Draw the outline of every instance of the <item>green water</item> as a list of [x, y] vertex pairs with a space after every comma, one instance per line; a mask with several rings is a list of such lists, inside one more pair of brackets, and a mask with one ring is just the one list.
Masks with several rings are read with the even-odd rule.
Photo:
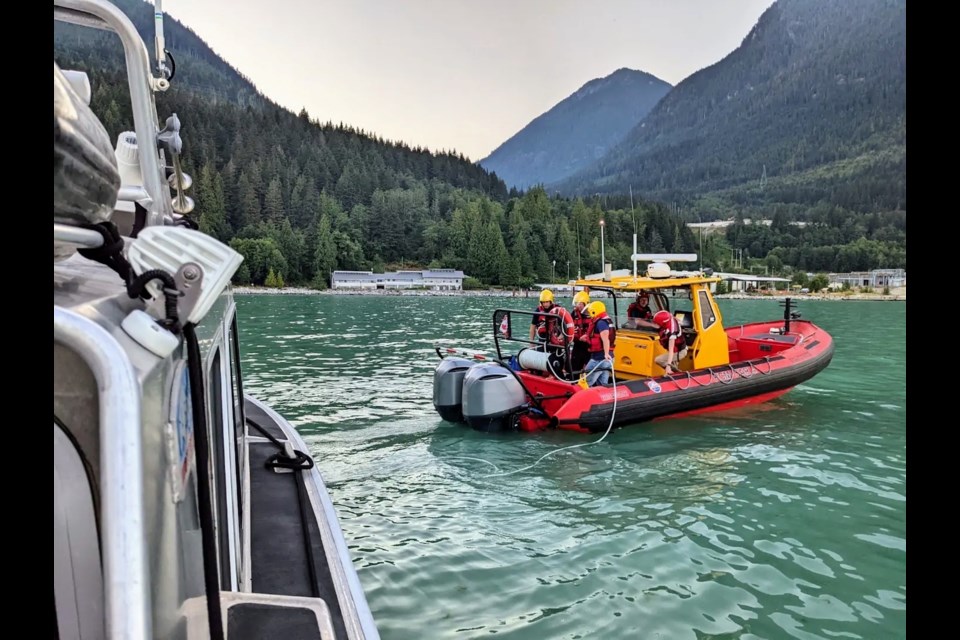
[[[563, 446], [593, 442], [599, 436], [569, 433], [489, 434], [440, 420], [432, 405], [432, 371], [439, 360], [432, 347], [441, 339], [490, 353], [490, 317], [495, 307], [534, 308], [533, 299], [239, 295], [245, 389], [278, 409], [300, 430], [323, 472], [383, 640], [465, 638], [553, 639], [557, 638], [650, 639], [903, 638], [906, 634], [906, 357], [904, 345], [906, 306], [904, 302], [801, 301], [799, 311], [835, 336], [836, 350], [832, 364], [816, 377], [762, 408], [626, 427], [596, 444], [557, 452], [527, 470], [538, 458]], [[782, 316], [774, 300], [725, 300], [720, 303], [726, 324]]]

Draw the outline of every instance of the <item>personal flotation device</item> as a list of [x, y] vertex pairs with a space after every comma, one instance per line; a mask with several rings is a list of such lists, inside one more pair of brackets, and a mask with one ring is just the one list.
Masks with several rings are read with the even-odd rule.
[[590, 324], [590, 319], [585, 309], [582, 312], [575, 308], [571, 313], [575, 327], [575, 338], [579, 339], [587, 334]]
[[686, 341], [681, 328], [676, 318], [671, 317], [669, 325], [659, 330], [659, 339], [661, 344], [665, 349], [669, 347], [669, 339], [671, 335], [675, 336], [674, 347], [674, 351], [678, 352], [686, 347]]
[[546, 315], [552, 312], [545, 310], [542, 304], [539, 304], [535, 311], [530, 323], [536, 327], [536, 335], [539, 340], [544, 340], [548, 335], [547, 319]]
[[559, 316], [556, 320], [552, 319], [548, 319], [549, 329], [549, 340], [551, 344], [564, 346], [571, 343], [575, 334], [575, 323], [569, 311], [556, 304], [550, 313]]
[[[653, 313], [649, 306], [645, 307], [641, 307], [639, 303], [633, 302], [627, 307], [627, 318], [638, 318], [648, 320], [652, 320]], [[646, 312], [642, 310], [646, 308]]]
[[589, 346], [590, 353], [595, 353], [603, 351], [603, 346], [600, 332], [595, 332], [596, 323], [601, 320], [606, 320], [609, 327], [609, 332], [608, 336], [610, 352], [614, 349], [616, 337], [616, 328], [615, 324], [605, 312], [599, 314], [590, 321], [589, 327], [586, 335]]

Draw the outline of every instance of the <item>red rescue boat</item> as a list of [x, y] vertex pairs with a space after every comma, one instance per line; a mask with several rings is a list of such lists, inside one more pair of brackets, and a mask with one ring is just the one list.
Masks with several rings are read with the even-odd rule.
[[[588, 386], [589, 363], [576, 370], [572, 344], [564, 339], [530, 343], [527, 328], [533, 319], [545, 325], [536, 335], [551, 335], [552, 317], [531, 311], [496, 309], [492, 320], [497, 357], [482, 361], [460, 357], [455, 351], [443, 353], [434, 377], [434, 405], [444, 419], [465, 422], [480, 430], [512, 429], [529, 431], [548, 428], [595, 432], [656, 419], [694, 415], [765, 402], [782, 395], [822, 371], [832, 360], [834, 349], [831, 334], [797, 314], [790, 298], [782, 299], [783, 318], [724, 327], [711, 287], [722, 279], [709, 273], [675, 273], [659, 260], [650, 265], [646, 277], [628, 276], [577, 281], [574, 285], [588, 291], [593, 300], [605, 300], [613, 353], [611, 379], [605, 384]], [[666, 373], [656, 359], [666, 351], [655, 326], [621, 314], [617, 303], [643, 292], [651, 311], [668, 310], [682, 332], [687, 349], [672, 373]]]

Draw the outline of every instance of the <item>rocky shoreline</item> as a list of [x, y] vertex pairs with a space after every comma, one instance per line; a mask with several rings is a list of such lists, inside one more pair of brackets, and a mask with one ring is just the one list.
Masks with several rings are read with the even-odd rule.
[[[234, 287], [234, 293], [239, 295], [254, 294], [281, 295], [319, 295], [364, 296], [459, 297], [511, 297], [536, 299], [539, 292], [529, 290], [515, 293], [493, 290], [440, 291], [430, 290], [403, 290], [399, 289], [379, 290], [323, 290], [295, 287], [286, 287], [281, 289], [261, 287], [239, 287]], [[835, 300], [902, 301], [906, 301], [906, 286], [891, 291], [889, 295], [874, 293], [838, 292], [825, 294], [804, 294], [794, 293], [789, 296], [794, 299], [823, 300]], [[785, 294], [760, 294], [731, 293], [714, 296], [718, 299], [755, 299], [784, 298]]]

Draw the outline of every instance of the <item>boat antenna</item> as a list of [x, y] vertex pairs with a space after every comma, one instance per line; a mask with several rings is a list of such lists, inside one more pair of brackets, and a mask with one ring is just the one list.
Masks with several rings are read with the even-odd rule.
[[[632, 191], [632, 186], [631, 184], [629, 189], [630, 193], [631, 213], [632, 216], [634, 231], [634, 236], [636, 236], [637, 230], [635, 214], [634, 209], [634, 205]], [[636, 251], [636, 247], [634, 247], [635, 253]]]
[[[157, 69], [162, 79], [169, 81], [173, 76], [173, 71], [167, 67], [166, 57], [169, 53], [165, 47], [163, 17], [162, 0], [155, 0], [155, 53], [157, 61]], [[173, 67], [175, 69], [172, 56], [170, 56]]]

